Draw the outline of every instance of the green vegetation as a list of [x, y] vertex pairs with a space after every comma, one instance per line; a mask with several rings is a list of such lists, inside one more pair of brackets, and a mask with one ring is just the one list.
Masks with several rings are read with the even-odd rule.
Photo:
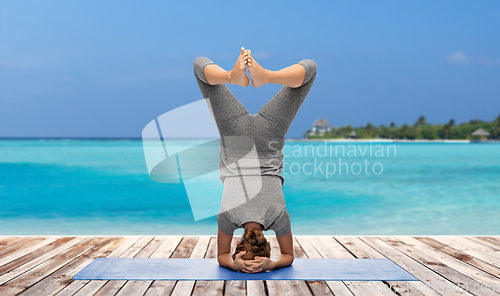
[[424, 116], [420, 116], [416, 122], [412, 125], [405, 124], [401, 126], [396, 126], [393, 122], [388, 126], [381, 125], [378, 127], [370, 123], [363, 127], [356, 127], [354, 128], [349, 125], [341, 127], [333, 127], [330, 131], [320, 135], [312, 135], [309, 129], [306, 134], [308, 139], [327, 139], [348, 138], [350, 133], [355, 130], [358, 139], [374, 139], [378, 138], [387, 139], [396, 139], [439, 140], [443, 139], [456, 140], [467, 140], [480, 138], [470, 135], [475, 131], [480, 128], [490, 133], [489, 139], [500, 139], [500, 115], [490, 122], [479, 120], [472, 120], [457, 125], [453, 119], [444, 124], [437, 124], [433, 125], [428, 123]]

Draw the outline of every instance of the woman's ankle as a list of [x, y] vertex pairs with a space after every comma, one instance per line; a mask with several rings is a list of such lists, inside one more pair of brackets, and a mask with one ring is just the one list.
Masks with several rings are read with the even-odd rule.
[[233, 70], [228, 70], [230, 71], [227, 71], [228, 78], [228, 82], [229, 84], [233, 84], [234, 85], [236, 83], [234, 78], [233, 75]]

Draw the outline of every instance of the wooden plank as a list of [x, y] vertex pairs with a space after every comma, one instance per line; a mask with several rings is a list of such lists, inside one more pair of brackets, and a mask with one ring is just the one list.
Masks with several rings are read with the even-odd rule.
[[[148, 244], [154, 240], [152, 237], [145, 245], [129, 248], [138, 238], [127, 238], [128, 246], [122, 241], [118, 247], [109, 245], [106, 251], [105, 243], [84, 250], [71, 257], [67, 253], [72, 251], [71, 245], [81, 249], [81, 244], [90, 238], [54, 237], [7, 237], [0, 238], [0, 247], [3, 243], [5, 257], [0, 257], [0, 275], [0, 294], [5, 295], [18, 294], [12, 289], [22, 289], [24, 295], [36, 295], [35, 291], [44, 295], [53, 294], [60, 290], [57, 296], [74, 295], [92, 295], [97, 292], [108, 295], [144, 294], [148, 296], [157, 295], [168, 295], [174, 286], [175, 281], [123, 281], [112, 286], [116, 289], [102, 289], [109, 281], [66, 281], [84, 265], [83, 260], [94, 260], [84, 256], [100, 251], [106, 253], [109, 258], [113, 252], [117, 256], [128, 254], [134, 256], [152, 256], [156, 254], [161, 258], [170, 254], [184, 258], [191, 256], [210, 258], [216, 258], [216, 237], [206, 237], [208, 249], [200, 247], [196, 244], [194, 248], [179, 247], [180, 236], [176, 242], [166, 243], [167, 238]], [[497, 237], [424, 237], [424, 241], [410, 237], [380, 238], [366, 238], [346, 237], [328, 238], [295, 236], [294, 241], [295, 258], [311, 258], [322, 256], [321, 252], [327, 250], [335, 257], [352, 256], [382, 257], [389, 253], [388, 257], [417, 277], [431, 277], [428, 273], [434, 271], [434, 281], [438, 282], [449, 278], [457, 283], [466, 283], [470, 285], [476, 283], [487, 285], [500, 284], [499, 276], [463, 260], [468, 256], [476, 259], [475, 263], [499, 270], [500, 242]], [[273, 283], [281, 281], [265, 281], [271, 284], [269, 295], [301, 294], [312, 295], [332, 295], [332, 291], [337, 295], [352, 295], [351, 290], [357, 295], [375, 295], [374, 290], [357, 282], [344, 284], [338, 281], [325, 282], [321, 281], [289, 281], [297, 284]], [[183, 281], [177, 281], [174, 290], [178, 289], [178, 293], [187, 292], [195, 295], [222, 294], [222, 289], [212, 283], [221, 282], [226, 295], [243, 295], [246, 287], [247, 295], [266, 295], [264, 281], [191, 281], [191, 287]], [[275, 238], [271, 238], [272, 258], [277, 259], [279, 255], [279, 247]], [[499, 295], [483, 289], [483, 292], [468, 294], [458, 290], [456, 294], [469, 295]], [[415, 263], [430, 269], [417, 276], [412, 269], [425, 271], [415, 267]], [[447, 291], [433, 291], [423, 294], [430, 295], [446, 294]], [[385, 291], [379, 291], [379, 295], [390, 295]], [[402, 295], [413, 295], [402, 291], [397, 291]], [[436, 246], [444, 247], [448, 252], [436, 248]], [[231, 247], [235, 247], [236, 237]], [[94, 284], [97, 289], [90, 289]], [[120, 249], [121, 255], [115, 252]], [[13, 284], [22, 281], [21, 285]], [[56, 275], [62, 276], [59, 280]], [[186, 245], [191, 244], [185, 240]]]
[[1, 250], [0, 251], [0, 258], [6, 257], [7, 256], [17, 251], [27, 247], [33, 244], [35, 244], [43, 240], [45, 238], [39, 237], [24, 237], [18, 240], [17, 240], [13, 243], [6, 246]]
[[165, 236], [156, 236], [133, 258], [149, 258], [163, 242], [166, 238]]
[[0, 257], [4, 250], [11, 247], [23, 242], [29, 239], [29, 237], [10, 237], [1, 242], [0, 247]]
[[0, 250], [2, 246], [6, 245], [7, 244], [3, 242], [7, 240], [8, 240], [14, 237], [10, 236], [0, 236]]
[[[416, 239], [411, 237], [398, 237], [398, 239], [403, 245], [398, 245], [399, 249], [406, 247], [408, 256], [417, 257], [423, 257], [420, 254], [424, 254], [428, 256], [427, 258], [424, 257], [418, 261], [420, 261], [429, 268], [434, 270], [452, 281], [457, 285], [461, 285], [470, 292], [474, 294], [474, 286], [478, 284], [479, 288], [483, 284], [491, 287], [500, 282], [497, 278], [466, 263], [454, 257], [439, 251]], [[459, 273], [459, 275], [453, 280], [454, 273]], [[452, 269], [452, 271], [448, 271], [445, 266]], [[467, 278], [460, 277], [463, 273]], [[397, 242], [392, 243], [396, 247]]]
[[[305, 281], [301, 281], [291, 280], [285, 281], [267, 280], [265, 282], [267, 286], [268, 292], [270, 296], [275, 295], [313, 295], [309, 287]], [[279, 244], [276, 237], [269, 237], [268, 240], [271, 246], [271, 258], [273, 261], [278, 260], [281, 255]], [[295, 253], [296, 245], [300, 248], [300, 244], [297, 243], [295, 239], [293, 240], [294, 248], [294, 259], [298, 256], [305, 256], [303, 251], [298, 253], [296, 251]]]
[[142, 281], [128, 280], [123, 287], [119, 291], [116, 295], [144, 295], [144, 294], [149, 287], [152, 282], [153, 281]]
[[[214, 295], [222, 295], [223, 293], [225, 282], [224, 280], [220, 281], [196, 281], [192, 294], [193, 296]], [[208, 246], [207, 251], [204, 253], [203, 258], [216, 258], [217, 248], [216, 239], [212, 240], [211, 237], [201, 237], [198, 242], [199, 245], [201, 241]], [[240, 286], [241, 282], [243, 282], [243, 293], [244, 291], [244, 281], [230, 281], [226, 281], [232, 283], [228, 283], [226, 290], [226, 295], [233, 295], [239, 291]], [[234, 243], [236, 243], [237, 238], [233, 238]]]
[[63, 252], [67, 250], [77, 244], [87, 239], [88, 238], [80, 237], [73, 238], [71, 237], [66, 237], [35, 251], [12, 262], [2, 267], [6, 273], [0, 271], [0, 285], [1, 285], [21, 275], [31, 269], [43, 263], [54, 256]]
[[[152, 283], [152, 281], [127, 281], [117, 294], [118, 296], [137, 295], [143, 295]], [[159, 236], [154, 238], [151, 242], [136, 255], [135, 258], [149, 258], [160, 245], [162, 244], [166, 237], [159, 237]]]
[[[402, 240], [408, 240], [402, 236], [401, 240], [394, 238], [380, 238], [388, 244], [394, 247], [428, 268], [445, 278], [459, 287], [473, 294], [474, 294], [469, 287], [480, 286], [481, 284], [460, 272], [452, 267], [447, 265], [436, 256], [431, 256], [422, 252], [415, 248], [404, 243]], [[486, 293], [483, 295], [498, 295], [495, 293]]]
[[[96, 281], [83, 280], [74, 280], [57, 294], [57, 296], [69, 296], [81, 291], [85, 287], [91, 282], [95, 282]], [[105, 257], [110, 258], [114, 258], [118, 257], [126, 251], [134, 243], [140, 238], [136, 237], [122, 237], [120, 241], [121, 242], [110, 254]], [[106, 281], [97, 281], [102, 283], [99, 288], [103, 286]], [[93, 285], [89, 285], [87, 289], [91, 289]], [[94, 290], [92, 294], [96, 292], [98, 288]], [[85, 294], [84, 290], [81, 292]]]
[[63, 267], [52, 273], [47, 275], [44, 279], [33, 285], [23, 292], [23, 295], [27, 296], [48, 295], [54, 295], [75, 280], [71, 277], [89, 264], [96, 258], [101, 257], [106, 257], [123, 242], [123, 238], [117, 237], [107, 237], [104, 241], [76, 257]]
[[[192, 243], [184, 244], [182, 248], [178, 248], [174, 253], [172, 257], [177, 258], [187, 258], [185, 257], [176, 257], [179, 256], [186, 256], [190, 258], [203, 258], [207, 252], [209, 241], [209, 237], [192, 237], [188, 238], [184, 238]], [[191, 281], [179, 280], [176, 284], [172, 292], [171, 296], [182, 295], [191, 295], [193, 291], [196, 281]]]
[[[75, 295], [93, 295], [109, 281], [103, 280], [82, 281], [78, 280], [73, 282], [59, 293], [57, 294], [68, 295], [73, 295], [72, 291], [76, 291]], [[140, 241], [141, 237], [126, 237], [126, 240], [116, 249], [112, 253], [107, 256], [110, 258], [115, 258], [120, 257], [129, 249], [135, 244]], [[147, 242], [147, 239], [144, 240], [144, 246]], [[141, 251], [139, 249], [137, 252]]]
[[55, 240], [49, 239], [41, 242], [4, 258], [0, 259], [0, 262], [2, 262], [0, 269], [0, 274], [4, 274], [30, 261], [51, 250], [56, 248], [61, 245], [75, 238], [71, 237], [63, 238], [65, 237], [59, 239], [55, 238], [53, 239]]
[[150, 257], [151, 258], [170, 258], [177, 247], [181, 241], [183, 237], [181, 236], [168, 236], [158, 248]]
[[[175, 249], [171, 254], [170, 258], [188, 258], [195, 246], [198, 239], [195, 237], [183, 237], [181, 241], [177, 245]], [[165, 295], [170, 295], [177, 282], [178, 281], [154, 281], [152, 285], [149, 287], [148, 292], [151, 290], [153, 294], [157, 290], [165, 289]]]
[[471, 240], [466, 237], [462, 236], [454, 236], [450, 238], [468, 246], [474, 249], [476, 249], [489, 254], [491, 256], [495, 258], [500, 258], [500, 249], [498, 248], [488, 246], [475, 241]]
[[145, 296], [157, 296], [170, 295], [170, 294], [174, 287], [176, 282], [174, 281], [161, 281], [155, 280], [149, 287], [147, 291], [146, 292]]
[[[105, 281], [100, 281], [93, 285], [93, 280], [85, 286], [92, 284], [91, 288], [97, 288], [94, 286], [99, 286], [100, 289], [95, 293], [96, 296], [107, 295], [114, 295], [124, 286], [127, 281], [123, 280], [111, 280], [105, 282], [103, 286], [100, 285]], [[144, 248], [153, 240], [154, 236], [143, 236], [120, 256], [120, 258], [134, 258]], [[76, 294], [80, 294], [80, 292]]]
[[500, 236], [492, 236], [486, 237], [487, 236], [483, 237], [481, 237], [487, 240], [489, 240], [493, 242], [496, 242], [497, 245], [500, 246]]
[[[143, 295], [152, 283], [152, 281], [127, 281], [125, 285], [120, 290], [117, 295]], [[135, 256], [135, 258], [149, 258], [160, 245], [165, 241], [166, 237], [155, 237], [150, 243]]]
[[251, 280], [250, 281], [246, 281], [246, 285], [247, 293], [248, 296], [259, 296], [266, 295], [266, 290], [264, 282], [265, 281], [261, 281]]
[[[358, 237], [336, 236], [335, 239], [341, 244], [351, 253], [357, 258], [386, 258], [386, 257], [362, 241]], [[384, 285], [388, 285], [390, 289], [401, 295], [415, 296], [424, 294], [418, 291], [418, 283], [410, 281], [383, 281]], [[426, 293], [426, 295], [431, 295], [435, 296], [439, 295], [438, 293], [431, 291]], [[374, 284], [375, 287], [378, 284]]]
[[183, 238], [177, 248], [176, 248], [171, 256], [171, 258], [189, 258], [195, 247], [198, 240], [198, 237], [183, 237]]
[[[332, 237], [314, 237], [314, 236], [309, 239], [313, 245], [324, 258], [355, 258], [353, 254], [352, 254]], [[344, 281], [345, 284], [354, 295], [383, 295], [394, 296], [397, 294], [390, 289], [387, 285], [382, 282], [378, 281]]]
[[496, 251], [499, 251], [500, 249], [500, 245], [499, 245], [495, 242], [491, 242], [490, 239], [481, 237], [463, 237], [466, 239], [489, 247]]
[[[425, 289], [430, 290], [442, 295], [448, 295], [452, 293], [455, 295], [473, 295], [460, 289], [454, 284], [442, 276], [429, 269], [404, 253], [383, 241], [384, 237], [360, 237], [360, 239], [381, 253], [386, 257], [410, 273], [425, 284]], [[418, 290], [425, 293], [424, 287]]]
[[[275, 295], [290, 295], [292, 292], [291, 283], [288, 281], [264, 281], [265, 285], [267, 289], [268, 295], [272, 296]], [[270, 258], [274, 261], [278, 260], [280, 254], [280, 250], [278, 242], [277, 244], [277, 239], [272, 240], [271, 237], [267, 237], [271, 247], [271, 253]]]
[[495, 276], [500, 279], [500, 269], [492, 265], [467, 254], [433, 239], [430, 237], [417, 237], [415, 238], [425, 243], [434, 248], [452, 256], [477, 268], [487, 272]]
[[79, 243], [63, 253], [52, 258], [25, 273], [20, 276], [0, 285], [0, 293], [2, 296], [15, 295], [25, 290], [71, 261], [77, 256], [96, 246], [104, 240], [104, 237], [93, 237], [80, 243]]
[[[182, 240], [182, 236], [168, 236], [165, 240], [158, 248], [150, 257], [153, 258], [170, 258], [174, 251]], [[149, 287], [146, 292], [145, 296], [151, 296], [170, 295], [175, 285], [176, 281], [153, 281]]]
[[[224, 295], [229, 296], [245, 296], [247, 295], [246, 290], [246, 281], [242, 280], [238, 281], [234, 280], [235, 281], [225, 281], [224, 294]], [[224, 281], [222, 281], [223, 283], [224, 285]], [[222, 290], [221, 293], [222, 295]]]
[[[500, 258], [495, 257], [495, 250], [486, 246], [467, 240], [463, 238], [455, 237], [451, 237], [433, 236], [434, 239], [453, 248], [470, 255], [475, 257], [485, 262], [498, 268], [500, 268]], [[500, 256], [500, 251], [497, 255]]]
[[[313, 295], [347, 295], [351, 296], [352, 294], [345, 284], [340, 281], [307, 281]], [[295, 236], [296, 241], [300, 246], [303, 252], [305, 257], [310, 258], [323, 258], [320, 253], [316, 250], [309, 240], [309, 238], [305, 236]]]
[[[2, 257], [0, 257], [0, 266], [6, 265], [6, 264], [15, 260], [32, 252], [36, 250], [57, 240], [59, 238], [57, 237], [43, 237], [43, 240], [42, 240], [37, 243], [35, 243], [30, 246], [26, 246], [21, 249], [6, 256]], [[1, 270], [0, 274], [2, 274]]]

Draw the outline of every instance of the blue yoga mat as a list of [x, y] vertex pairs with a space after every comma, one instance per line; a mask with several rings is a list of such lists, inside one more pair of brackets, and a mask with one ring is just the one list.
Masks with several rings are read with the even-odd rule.
[[197, 258], [193, 259], [175, 258], [96, 258], [72, 278], [76, 280], [308, 280], [351, 281], [417, 281], [419, 280], [390, 260], [385, 258], [378, 259], [356, 259], [336, 258], [332, 259], [310, 258], [295, 258], [292, 265], [271, 271], [256, 273], [237, 272], [219, 265], [216, 259], [209, 259]]

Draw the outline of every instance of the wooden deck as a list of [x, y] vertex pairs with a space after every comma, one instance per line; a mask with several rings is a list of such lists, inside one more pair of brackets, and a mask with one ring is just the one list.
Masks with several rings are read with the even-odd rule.
[[[422, 237], [400, 236], [391, 237], [385, 236], [295, 236], [295, 257], [300, 258], [388, 258], [418, 278], [421, 282], [303, 281], [76, 281], [71, 277], [97, 257], [145, 258], [216, 258], [216, 237], [212, 236], [55, 236], [0, 236], [0, 295], [59, 295], [201, 295], [500, 295], [500, 237], [444, 236], [428, 236]], [[276, 237], [268, 236], [272, 249], [272, 260], [280, 254]], [[237, 238], [235, 236], [232, 247], [234, 251]]]

